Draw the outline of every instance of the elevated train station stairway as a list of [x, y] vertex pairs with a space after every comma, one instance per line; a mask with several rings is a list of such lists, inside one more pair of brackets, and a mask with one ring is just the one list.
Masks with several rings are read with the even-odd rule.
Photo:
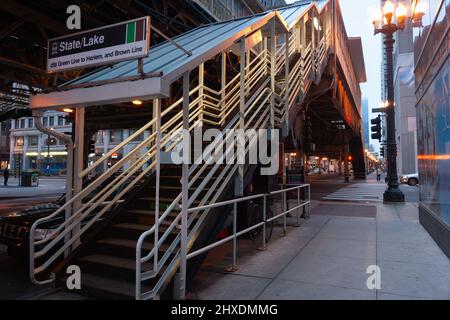
[[[88, 168], [79, 173], [79, 178], [86, 178], [104, 165], [113, 153], [133, 147], [123, 158], [81, 190], [49, 218], [66, 215], [66, 221], [58, 229], [57, 235], [51, 239], [32, 241], [30, 271], [32, 280], [39, 284], [57, 281], [64, 285], [66, 276], [64, 267], [70, 264], [79, 265], [82, 271], [82, 292], [89, 296], [118, 299], [145, 299], [158, 298], [169, 292], [180, 262], [180, 235], [181, 212], [183, 205], [192, 208], [234, 197], [234, 181], [238, 176], [239, 166], [235, 161], [230, 164], [198, 162], [188, 166], [188, 204], [182, 203], [182, 166], [163, 162], [161, 157], [176, 149], [182, 140], [178, 132], [188, 124], [189, 135], [193, 136], [195, 128], [202, 125], [202, 132], [213, 127], [229, 138], [229, 129], [285, 129], [284, 139], [289, 128], [289, 110], [298, 108], [312, 83], [319, 81], [331, 49], [331, 22], [333, 1], [308, 1], [246, 19], [253, 21], [250, 28], [246, 27], [246, 36], [262, 29], [262, 38], [259, 43], [246, 51], [244, 74], [238, 73], [231, 77], [216, 91], [217, 86], [203, 82], [189, 86], [189, 103], [181, 98], [162, 108], [156, 104], [156, 113], [148, 123]], [[217, 234], [224, 226], [230, 212], [224, 209], [205, 209], [188, 215], [188, 250], [216, 240]], [[202, 144], [206, 151], [220, 149], [233, 160], [237, 159], [233, 149], [227, 147], [225, 138]], [[247, 23], [245, 19], [213, 25], [215, 29]], [[247, 183], [254, 167], [246, 165], [244, 169], [243, 186]], [[234, 42], [228, 42], [222, 53], [223, 58], [237, 47]], [[192, 261], [189, 276], [193, 277], [200, 261]], [[311, 22], [314, 16], [322, 22], [317, 31]], [[285, 27], [286, 32], [275, 34], [275, 24]], [[186, 45], [196, 41], [191, 33], [186, 35]], [[225, 30], [222, 35], [224, 43], [233, 36]], [[207, 61], [197, 60], [194, 70]], [[31, 233], [43, 223], [44, 219], [36, 223]], [[139, 140], [144, 132], [150, 132], [146, 138]], [[245, 152], [248, 157], [249, 145], [246, 141]], [[212, 158], [211, 152], [206, 152], [208, 161]], [[183, 45], [183, 35], [176, 40]], [[158, 48], [152, 48], [149, 52], [157, 52]]]

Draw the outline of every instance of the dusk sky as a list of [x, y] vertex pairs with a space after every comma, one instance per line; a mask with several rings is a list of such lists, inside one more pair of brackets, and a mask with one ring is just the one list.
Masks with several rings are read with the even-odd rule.
[[[381, 94], [380, 90], [381, 84], [380, 74], [381, 52], [381, 39], [380, 35], [374, 36], [373, 31], [373, 27], [370, 21], [370, 8], [379, 6], [380, 0], [340, 0], [341, 9], [346, 27], [347, 33], [349, 37], [361, 37], [363, 45], [366, 69], [368, 79], [367, 83], [361, 85], [363, 96], [369, 99], [369, 110], [379, 106]], [[286, 0], [287, 3], [293, 3], [293, 0]], [[371, 141], [376, 145], [375, 141]]]

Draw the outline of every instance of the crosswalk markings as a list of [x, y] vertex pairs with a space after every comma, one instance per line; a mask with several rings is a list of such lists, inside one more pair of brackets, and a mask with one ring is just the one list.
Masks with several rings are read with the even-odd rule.
[[383, 200], [383, 194], [386, 188], [386, 185], [366, 184], [356, 184], [341, 189], [326, 196], [322, 197], [322, 200], [350, 201], [371, 201], [378, 202]]

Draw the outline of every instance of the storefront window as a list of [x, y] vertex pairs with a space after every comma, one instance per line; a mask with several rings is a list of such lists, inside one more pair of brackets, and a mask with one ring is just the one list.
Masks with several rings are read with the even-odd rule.
[[38, 144], [38, 136], [29, 136], [29, 146], [37, 146]]
[[20, 147], [22, 147], [24, 144], [24, 137], [22, 136], [17, 136], [19, 137], [15, 137], [15, 146]]

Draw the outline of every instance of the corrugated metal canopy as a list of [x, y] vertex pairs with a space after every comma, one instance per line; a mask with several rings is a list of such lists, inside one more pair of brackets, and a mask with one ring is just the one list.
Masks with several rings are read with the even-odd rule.
[[[224, 45], [232, 45], [235, 40], [252, 31], [255, 26], [258, 26], [275, 16], [275, 10], [250, 17], [219, 23], [202, 26], [181, 35], [173, 39], [178, 44], [188, 51], [193, 52], [190, 56], [167, 41], [150, 49], [150, 55], [143, 60], [143, 69], [145, 73], [161, 73], [163, 80], [170, 82], [177, 78], [199, 59], [198, 64], [211, 58], [223, 49]], [[72, 84], [80, 84], [88, 82], [104, 81], [123, 77], [138, 76], [137, 62], [136, 60], [123, 62], [87, 75], [71, 83]]]
[[[145, 74], [155, 74], [150, 78], [140, 80], [137, 60], [122, 62], [111, 66], [100, 68], [80, 78], [67, 83], [58, 91], [45, 94], [39, 94], [31, 97], [30, 104], [31, 108], [51, 108], [57, 106], [84, 106], [123, 102], [136, 98], [148, 99], [158, 96], [162, 97], [169, 95], [169, 85], [187, 71], [192, 70], [200, 64], [209, 60], [221, 52], [233, 46], [236, 40], [253, 32], [262, 29], [267, 32], [269, 19], [275, 18], [276, 24], [276, 32], [281, 33], [291, 29], [310, 9], [314, 8], [321, 12], [329, 0], [320, 0], [318, 1], [301, 1], [286, 7], [268, 11], [257, 15], [198, 27], [173, 39], [177, 43], [193, 55], [188, 55], [168, 41], [151, 48], [149, 56], [143, 59], [143, 70]], [[66, 85], [68, 90], [63, 90]]]
[[[150, 53], [148, 57], [144, 59], [144, 73], [161, 73], [163, 80], [170, 82], [177, 78], [185, 71], [183, 67], [191, 65], [193, 62], [200, 59], [204, 61], [209, 59], [216, 54], [213, 49], [221, 47], [227, 42], [231, 46], [233, 41], [246, 33], [253, 27], [267, 21], [276, 15], [280, 18], [279, 22], [289, 29], [293, 27], [298, 20], [307, 10], [313, 4], [317, 5], [319, 10], [329, 1], [328, 0], [314, 1], [303, 1], [285, 8], [268, 11], [259, 15], [202, 26], [192, 30], [173, 39], [175, 41], [185, 49], [192, 52], [192, 56], [189, 56], [169, 42], [165, 42], [150, 49]], [[137, 61], [126, 61], [112, 66], [112, 67], [103, 68], [81, 78], [67, 84], [81, 84], [89, 82], [104, 81], [124, 77], [138, 76]]]
[[297, 23], [309, 10], [309, 8], [315, 5], [319, 13], [324, 9], [329, 0], [310, 1], [308, 0], [306, 1], [299, 1], [288, 7], [282, 8], [277, 9], [280, 14], [289, 27], [289, 29], [293, 28]]

